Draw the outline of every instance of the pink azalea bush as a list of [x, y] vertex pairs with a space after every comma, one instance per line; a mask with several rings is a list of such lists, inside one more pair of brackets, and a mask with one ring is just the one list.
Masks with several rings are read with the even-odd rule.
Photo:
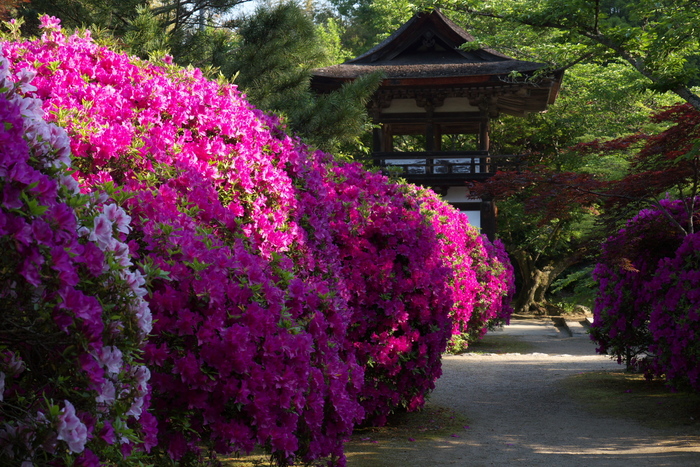
[[[355, 164], [342, 164], [286, 135], [278, 120], [251, 107], [234, 86], [223, 86], [204, 79], [200, 71], [172, 66], [167, 57], [160, 67], [98, 46], [88, 34], [65, 36], [54, 18], [42, 18], [44, 32], [40, 40], [3, 42], [12, 78], [20, 87], [32, 76], [32, 87], [21, 88], [24, 95], [41, 101], [47, 119], [66, 129], [73, 157], [73, 175], [86, 199], [95, 200], [92, 230], [84, 235], [98, 246], [111, 245], [109, 230], [117, 237], [119, 260], [106, 262], [119, 270], [128, 288], [147, 301], [136, 314], [137, 324], [144, 320], [146, 308], [153, 314], [152, 332], [143, 346], [142, 366], [128, 360], [130, 371], [120, 371], [120, 377], [132, 377], [137, 398], [127, 411], [138, 412], [141, 437], [135, 451], [155, 462], [198, 463], [204, 446], [211, 453], [248, 452], [258, 445], [268, 449], [278, 464], [327, 458], [334, 464], [344, 465], [343, 444], [357, 423], [383, 423], [387, 414], [399, 407], [418, 409], [440, 375], [440, 358], [457, 320], [468, 315], [453, 313], [458, 294], [461, 308], [477, 307], [483, 323], [510, 313], [502, 294], [509, 289], [504, 257], [483, 238], [449, 227], [450, 222], [427, 216], [419, 198], [381, 175], [368, 172]], [[60, 441], [78, 449], [83, 438], [79, 406], [61, 405]], [[116, 343], [96, 349], [94, 361], [109, 375], [120, 366]], [[463, 245], [459, 253], [491, 265], [474, 273], [446, 248], [446, 244]], [[483, 282], [457, 294], [462, 272]], [[90, 365], [93, 384], [100, 384], [95, 364], [77, 350], [76, 358]], [[87, 438], [99, 425], [84, 422]]]
[[124, 241], [131, 228], [129, 216], [105, 193], [80, 194], [77, 182], [69, 175], [70, 154], [69, 139], [61, 128], [45, 121], [40, 100], [21, 96], [34, 91], [30, 72], [21, 72], [10, 80], [7, 60], [0, 54], [0, 198], [0, 307], [3, 311], [0, 329], [0, 465], [42, 465], [51, 460], [56, 465], [94, 465], [118, 462], [140, 442], [149, 395], [149, 370], [137, 360], [146, 336], [151, 330], [151, 313], [145, 299], [144, 277], [134, 264]]
[[368, 172], [356, 164], [333, 167], [331, 176], [337, 177], [335, 187], [339, 202], [332, 219], [333, 243], [338, 246], [344, 289], [352, 314], [348, 337], [355, 347], [358, 359], [365, 369], [365, 383], [360, 397], [366, 413], [366, 423], [381, 425], [386, 422], [386, 416], [398, 407], [414, 410], [423, 406], [425, 396], [434, 386], [434, 382], [441, 375], [440, 356], [445, 349], [450, 330], [449, 313], [453, 300], [445, 284], [451, 272], [443, 263], [432, 226], [421, 216], [417, 201], [404, 194], [401, 186], [389, 183], [385, 176]]
[[415, 195], [419, 197], [423, 215], [429, 220], [437, 235], [441, 257], [452, 271], [448, 286], [454, 302], [449, 314], [452, 322], [451, 337], [447, 346], [452, 353], [465, 350], [469, 344], [482, 337], [490, 327], [508, 323], [512, 312], [511, 302], [515, 291], [514, 270], [502, 242], [497, 239], [492, 243], [469, 224], [468, 217], [443, 201], [431, 190], [415, 190]]
[[649, 283], [649, 287], [654, 295], [649, 320], [649, 331], [652, 336], [652, 342], [649, 346], [649, 354], [656, 356], [649, 363], [647, 374], [665, 378], [673, 386], [679, 388], [689, 388], [700, 392], [700, 234], [695, 233], [684, 237], [674, 256], [660, 260], [655, 276]]
[[[152, 373], [151, 409], [145, 416], [150, 423], [143, 446], [156, 459], [195, 460], [203, 443], [216, 452], [247, 451], [258, 445], [267, 446], [282, 463], [295, 456], [312, 459], [324, 456], [342, 457], [342, 443], [363, 415], [357, 394], [364, 376], [345, 337], [348, 309], [332, 288], [335, 273], [318, 263], [324, 257], [310, 246], [319, 242], [300, 230], [291, 213], [297, 213], [296, 188], [289, 174], [313, 171], [305, 153], [275, 127], [276, 121], [249, 107], [233, 87], [223, 87], [204, 79], [199, 71], [145, 64], [96, 45], [88, 35], [65, 37], [55, 21], [44, 18], [45, 33], [39, 41], [5, 43], [5, 49], [15, 74], [25, 69], [35, 74], [32, 95], [41, 99], [48, 115], [68, 131], [76, 169], [74, 175], [85, 193], [114, 183], [129, 196], [121, 203], [132, 219], [128, 253], [148, 270], [163, 272], [150, 283], [148, 300], [156, 323], [142, 358]], [[298, 181], [310, 190], [321, 190], [320, 181]], [[307, 216], [319, 235], [325, 235], [317, 220]]]
[[700, 296], [698, 290], [700, 271], [697, 249], [699, 234], [693, 233], [686, 235], [669, 221], [667, 216], [672, 216], [687, 229], [687, 216], [684, 203], [678, 200], [661, 200], [664, 212], [659, 208], [643, 210], [615, 235], [609, 238], [603, 246], [603, 253], [594, 273], [599, 285], [591, 336], [599, 345], [598, 352], [609, 354], [633, 368], [644, 369], [648, 376], [664, 377], [673, 385], [700, 388], [700, 349], [696, 344], [700, 331]]
[[665, 378], [674, 387], [691, 388], [696, 391], [700, 390], [700, 233], [695, 233], [684, 237], [673, 257], [662, 259], [653, 278], [649, 283], [650, 292], [654, 294], [648, 326], [652, 337], [652, 342], [649, 346], [649, 353], [655, 357], [649, 363], [647, 374]]

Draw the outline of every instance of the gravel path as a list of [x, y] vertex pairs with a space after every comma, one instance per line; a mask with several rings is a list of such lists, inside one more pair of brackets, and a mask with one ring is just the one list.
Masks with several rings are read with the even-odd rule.
[[631, 421], [599, 417], [579, 409], [567, 396], [557, 381], [567, 376], [581, 372], [620, 368], [607, 357], [596, 355], [594, 345], [584, 333], [575, 333], [573, 337], [562, 333], [547, 320], [520, 320], [497, 333], [512, 334], [535, 345], [533, 354], [468, 354], [444, 357], [443, 374], [430, 398], [431, 403], [452, 409], [469, 418], [469, 428], [451, 438], [434, 441], [424, 441], [414, 449], [401, 448], [389, 455], [397, 467], [458, 465], [469, 466], [700, 466], [700, 441], [695, 437], [676, 432], [661, 431], [643, 427]]

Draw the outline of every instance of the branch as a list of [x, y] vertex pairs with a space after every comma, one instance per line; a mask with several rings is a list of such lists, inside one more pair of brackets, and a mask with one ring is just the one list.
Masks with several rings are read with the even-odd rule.
[[[683, 234], [685, 236], [689, 235], [689, 233], [672, 215], [660, 202], [658, 199], [654, 199], [652, 204], [654, 204], [671, 223], [673, 225], [677, 227]], [[692, 216], [690, 225], [692, 226]]]
[[554, 243], [554, 238], [558, 236], [563, 227], [563, 222], [560, 220], [556, 225], [554, 229], [552, 229], [544, 245], [543, 249], [539, 250], [534, 258], [534, 262], [538, 261], [542, 253], [546, 247]]
[[600, 5], [600, 0], [596, 0], [595, 3], [594, 22], [594, 26], [593, 30], [597, 33], [599, 33], [599, 25]]
[[553, 70], [554, 71], [564, 71], [588, 59], [593, 57], [595, 54], [594, 52], [589, 52], [572, 61]]
[[570, 31], [574, 30], [571, 26], [551, 21], [546, 21], [538, 22], [521, 19], [493, 13], [475, 10], [469, 7], [464, 7], [460, 8], [451, 8], [457, 11], [461, 11], [471, 15], [492, 18], [522, 24], [527, 26], [543, 28], [550, 28]]
[[[646, 67], [645, 61], [641, 58], [633, 54], [629, 51], [621, 44], [614, 42], [611, 38], [600, 32], [599, 27], [599, 17], [598, 12], [599, 4], [599, 0], [596, 0], [596, 13], [594, 21], [594, 25], [591, 29], [583, 27], [578, 28], [552, 21], [544, 21], [540, 22], [530, 21], [489, 12], [479, 11], [468, 7], [456, 8], [456, 10], [472, 15], [509, 21], [533, 27], [558, 29], [566, 31], [575, 32], [617, 53], [621, 58], [629, 63], [636, 70], [653, 83], [657, 84], [661, 81], [650, 71]], [[678, 86], [670, 90], [695, 108], [700, 111], [700, 97], [687, 86]]]
[[[595, 195], [604, 198], [606, 197], [623, 199], [636, 202], [649, 202], [660, 210], [668, 220], [686, 236], [694, 232], [693, 223], [693, 211], [689, 211], [689, 229], [684, 228], [679, 221], [675, 219], [669, 211], [661, 204], [659, 199], [655, 197], [651, 198], [642, 198], [634, 197], [618, 194], [612, 194], [585, 189], [579, 186], [560, 184], [560, 185], [578, 192]], [[549, 183], [557, 184], [557, 182], [550, 181]], [[694, 204], [694, 199], [692, 201]]]

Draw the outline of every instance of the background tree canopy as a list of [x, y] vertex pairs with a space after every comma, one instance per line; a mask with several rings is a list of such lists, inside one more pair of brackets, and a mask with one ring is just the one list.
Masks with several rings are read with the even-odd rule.
[[413, 3], [402, 0], [377, 0], [365, 2], [333, 1], [347, 27], [343, 36], [349, 48], [365, 49], [398, 27], [417, 11], [437, 7], [475, 36], [478, 42], [520, 59], [549, 63], [551, 68], [566, 69], [558, 101], [545, 112], [522, 118], [504, 116], [492, 122], [492, 152], [498, 154], [526, 154], [532, 170], [526, 174], [506, 174], [473, 192], [499, 199], [499, 231], [519, 269], [519, 294], [516, 308], [523, 312], [543, 311], [550, 285], [567, 269], [577, 277], [590, 278], [579, 272], [588, 268], [599, 243], [607, 233], [606, 226], [599, 222], [602, 201], [598, 196], [582, 194], [578, 186], [624, 177], [628, 170], [628, 160], [633, 154], [632, 149], [594, 153], [569, 149], [579, 144], [599, 140], [611, 140], [639, 133], [656, 133], [668, 128], [669, 122], [649, 119], [650, 115], [665, 106], [685, 100], [694, 104], [696, 96], [691, 87], [697, 80], [697, 23], [700, 15], [690, 2], [640, 2], [578, 1], [562, 3], [557, 1], [430, 1]]
[[[343, 61], [364, 52], [392, 33], [418, 11], [440, 8], [481, 43], [515, 58], [541, 62], [566, 71], [558, 101], [545, 112], [521, 118], [504, 116], [492, 122], [492, 153], [527, 155], [530, 173], [505, 175], [473, 191], [499, 199], [499, 233], [519, 267], [519, 311], [543, 310], [551, 284], [567, 270], [580, 278], [607, 231], [599, 216], [604, 212], [601, 198], [581, 192], [580, 185], [620, 179], [637, 169], [628, 162], [635, 154], [634, 146], [602, 151], [570, 149], [594, 141], [611, 141], [639, 134], [656, 135], [669, 128], [673, 122], [648, 117], [666, 106], [683, 102], [700, 109], [700, 100], [693, 86], [700, 83], [698, 74], [700, 13], [693, 0], [489, 0], [421, 0], [413, 3], [406, 0], [333, 0], [321, 7], [314, 3], [265, 5], [249, 16], [235, 16], [243, 1], [203, 0], [151, 2], [78, 0], [40, 1], [16, 5], [27, 19], [45, 12], [62, 18], [64, 25], [77, 27], [94, 23], [120, 40], [129, 51], [143, 57], [168, 50], [179, 64], [196, 66], [235, 82], [246, 91], [257, 107], [283, 115], [290, 131], [299, 134], [316, 147], [355, 158], [368, 152], [369, 126], [364, 104], [380, 79], [375, 76], [356, 82], [333, 94], [319, 97], [308, 91], [309, 73], [313, 68]], [[613, 206], [607, 203], [606, 223], [611, 223]]]

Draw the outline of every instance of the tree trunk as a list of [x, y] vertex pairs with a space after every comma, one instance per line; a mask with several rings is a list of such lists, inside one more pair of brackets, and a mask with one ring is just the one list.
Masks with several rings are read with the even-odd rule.
[[516, 313], [527, 314], [543, 314], [546, 309], [546, 300], [545, 295], [551, 285], [564, 270], [580, 261], [578, 255], [574, 255], [546, 261], [543, 265], [538, 265], [534, 258], [526, 251], [520, 250], [511, 253], [519, 272], [521, 280], [520, 286], [516, 293], [514, 308]]

